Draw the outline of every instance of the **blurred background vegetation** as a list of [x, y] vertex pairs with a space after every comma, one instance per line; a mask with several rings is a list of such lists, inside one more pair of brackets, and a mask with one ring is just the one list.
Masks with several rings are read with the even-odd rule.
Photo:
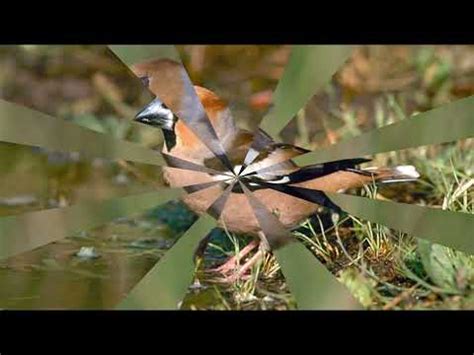
[[[474, 46], [365, 46], [357, 48], [329, 85], [315, 95], [281, 133], [283, 141], [313, 149], [322, 147], [470, 95], [474, 94]], [[137, 283], [193, 222], [196, 217], [178, 202], [171, 202], [145, 214], [124, 218], [92, 230], [79, 232], [65, 239], [0, 262], [0, 308], [111, 308]], [[333, 222], [326, 210], [305, 222], [294, 233], [351, 291], [365, 307], [373, 309], [474, 309], [474, 257], [441, 246], [429, 244], [379, 225], [349, 216]], [[151, 97], [138, 80], [105, 46], [2, 46], [0, 50], [0, 98], [70, 121], [87, 128], [157, 149], [162, 145], [159, 131], [133, 124], [130, 120]], [[159, 168], [142, 164], [83, 159], [78, 154], [66, 154], [0, 142], [0, 216], [73, 204], [92, 199], [103, 199], [149, 191], [161, 184]], [[283, 72], [290, 50], [289, 46], [202, 46], [177, 46], [194, 83], [210, 88], [228, 101], [239, 126], [254, 128], [271, 104], [271, 94]], [[351, 192], [371, 197], [418, 204], [466, 213], [474, 213], [473, 185], [474, 139], [375, 155], [371, 165], [413, 164], [423, 176], [417, 183], [374, 187]], [[183, 309], [293, 309], [295, 305], [274, 258], [268, 254], [263, 263], [253, 270], [250, 278], [230, 285], [219, 285], [203, 268], [234, 254], [248, 242], [248, 238], [215, 232], [197, 277], [183, 303]]]

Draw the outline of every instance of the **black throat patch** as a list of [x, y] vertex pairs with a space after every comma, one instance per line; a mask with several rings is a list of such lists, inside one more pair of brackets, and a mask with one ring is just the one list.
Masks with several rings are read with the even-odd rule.
[[166, 147], [169, 152], [176, 146], [176, 135], [174, 131], [174, 127], [173, 126], [173, 130], [169, 130], [165, 129], [162, 130], [164, 137]]

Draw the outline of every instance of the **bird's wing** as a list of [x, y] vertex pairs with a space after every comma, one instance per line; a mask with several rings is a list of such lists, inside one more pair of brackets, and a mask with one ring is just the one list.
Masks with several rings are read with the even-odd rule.
[[245, 171], [246, 173], [255, 172], [262, 174], [274, 174], [279, 171], [289, 173], [295, 170], [297, 166], [291, 159], [308, 152], [308, 150], [293, 145], [273, 142], [260, 151], [258, 155]]
[[[233, 167], [234, 167], [234, 172], [244, 159], [252, 140], [252, 137], [250, 132], [243, 130], [239, 130], [234, 136], [232, 140], [224, 148], [227, 156]], [[204, 159], [204, 166], [213, 169], [218, 170], [222, 170], [222, 166], [216, 156]]]
[[[226, 153], [234, 167], [234, 170], [239, 171], [248, 153], [251, 146], [257, 150], [258, 154], [251, 164], [244, 171], [245, 174], [262, 172], [262, 176], [269, 178], [277, 174], [287, 174], [295, 170], [297, 167], [290, 159], [310, 151], [289, 144], [277, 143], [262, 130], [258, 130], [255, 134], [246, 130], [240, 129], [226, 148]], [[216, 169], [220, 166], [215, 156], [204, 161], [204, 166], [211, 168]]]
[[371, 161], [371, 159], [359, 158], [355, 158], [353, 159], [348, 159], [335, 161], [311, 165], [302, 167], [291, 173], [286, 176], [285, 183], [290, 184], [294, 184], [314, 179], [340, 171], [347, 171], [352, 172], [363, 175], [369, 176], [373, 175], [370, 172], [363, 170], [357, 168], [358, 165], [367, 162]]

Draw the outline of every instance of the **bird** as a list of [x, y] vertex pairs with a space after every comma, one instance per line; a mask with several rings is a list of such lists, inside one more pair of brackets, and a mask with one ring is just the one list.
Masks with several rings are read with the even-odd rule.
[[[275, 215], [285, 228], [293, 229], [317, 212], [321, 206], [327, 207], [340, 214], [340, 210], [323, 192], [339, 192], [373, 183], [407, 182], [417, 180], [420, 175], [413, 166], [377, 167], [358, 168], [358, 166], [371, 160], [363, 158], [349, 159], [300, 167], [291, 159], [310, 151], [294, 145], [277, 142], [260, 128], [254, 132], [239, 128], [235, 122], [227, 102], [209, 89], [196, 85], [192, 87], [204, 110], [231, 165], [231, 171], [227, 169], [206, 143], [206, 139], [201, 139], [191, 125], [176, 114], [174, 108], [179, 109], [187, 99], [185, 93], [189, 93], [183, 80], [183, 64], [167, 59], [152, 59], [131, 66], [132, 71], [156, 97], [136, 114], [135, 121], [162, 129], [165, 141], [161, 152], [167, 159], [169, 165], [163, 168], [164, 180], [169, 187], [184, 187], [187, 192], [182, 199], [189, 208], [200, 216], [207, 213], [210, 207], [227, 189], [231, 189], [225, 204], [218, 214], [218, 225], [232, 233], [254, 237], [252, 242], [221, 266], [212, 270], [222, 273], [229, 283], [241, 277], [269, 250], [280, 245], [269, 245], [269, 237], [261, 227], [252, 207], [240, 184], [244, 184], [268, 211]], [[239, 261], [256, 248], [257, 252], [235, 272]], [[254, 161], [246, 167], [244, 163], [250, 148], [254, 151]], [[187, 164], [202, 167], [202, 171], [190, 170], [183, 173], [182, 167]], [[212, 186], [202, 189], [194, 188], [206, 182], [217, 182]], [[201, 250], [205, 245], [206, 239], [202, 239]]]

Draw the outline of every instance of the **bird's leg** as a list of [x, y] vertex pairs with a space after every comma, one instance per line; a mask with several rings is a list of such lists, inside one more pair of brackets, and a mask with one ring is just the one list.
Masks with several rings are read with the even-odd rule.
[[248, 270], [252, 268], [257, 263], [262, 261], [262, 258], [265, 252], [264, 248], [260, 247], [258, 251], [236, 272], [235, 273], [220, 280], [221, 282], [226, 283], [233, 283], [242, 278]]
[[241, 260], [254, 249], [260, 244], [259, 240], [254, 239], [256, 240], [253, 240], [246, 246], [236, 255], [230, 258], [222, 265], [209, 271], [216, 272], [223, 274], [227, 274], [228, 272], [236, 269], [238, 265], [240, 260]]

